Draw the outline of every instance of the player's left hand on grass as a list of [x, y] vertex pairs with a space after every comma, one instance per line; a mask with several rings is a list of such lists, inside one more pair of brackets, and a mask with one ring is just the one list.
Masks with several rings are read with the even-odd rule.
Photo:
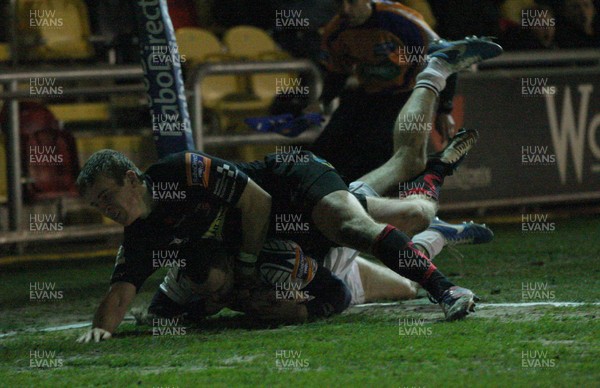
[[77, 343], [87, 343], [91, 341], [98, 342], [109, 339], [113, 336], [111, 333], [103, 329], [99, 328], [92, 328], [85, 333], [77, 339]]
[[455, 122], [451, 114], [441, 113], [436, 116], [435, 129], [442, 137], [444, 144], [450, 139], [454, 137], [456, 133]]

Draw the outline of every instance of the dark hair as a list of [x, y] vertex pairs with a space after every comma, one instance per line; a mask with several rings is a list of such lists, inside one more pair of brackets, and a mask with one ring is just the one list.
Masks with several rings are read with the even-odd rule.
[[84, 194], [86, 190], [94, 184], [98, 176], [101, 175], [115, 180], [118, 185], [123, 185], [125, 176], [128, 170], [133, 170], [140, 179], [143, 175], [141, 171], [136, 167], [134, 163], [123, 154], [117, 151], [108, 149], [103, 149], [92, 154], [83, 167], [77, 179], [77, 183], [80, 193]]

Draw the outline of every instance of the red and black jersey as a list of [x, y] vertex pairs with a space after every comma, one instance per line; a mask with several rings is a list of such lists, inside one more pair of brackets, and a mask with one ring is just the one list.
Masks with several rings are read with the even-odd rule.
[[241, 211], [235, 208], [250, 178], [271, 195], [271, 210], [268, 236], [281, 239], [289, 239], [299, 244], [308, 253], [321, 257], [335, 244], [327, 239], [315, 226], [311, 218], [312, 208], [321, 198], [330, 193], [348, 188], [329, 163], [306, 151], [266, 155], [263, 161], [236, 164], [196, 151], [186, 151], [171, 155], [151, 166], [145, 174], [145, 182], [152, 195], [154, 206], [148, 217], [139, 219], [125, 228], [123, 244], [119, 252], [111, 283], [122, 281], [132, 283], [139, 289], [146, 279], [156, 270], [169, 264], [178, 265], [183, 260], [210, 260], [210, 250], [205, 247], [206, 240], [216, 240], [233, 249], [240, 247], [242, 238]]
[[134, 284], [138, 290], [147, 278], [170, 258], [179, 260], [192, 259], [180, 256], [180, 247], [197, 243], [202, 239], [211, 239], [221, 241], [230, 246], [239, 246], [241, 239], [241, 220], [239, 211], [233, 208], [237, 203], [248, 181], [247, 175], [232, 163], [195, 151], [187, 151], [168, 156], [154, 164], [146, 171], [144, 178], [154, 202], [154, 208], [147, 218], [139, 219], [125, 228], [123, 244], [119, 251], [116, 265], [110, 283], [122, 281]]

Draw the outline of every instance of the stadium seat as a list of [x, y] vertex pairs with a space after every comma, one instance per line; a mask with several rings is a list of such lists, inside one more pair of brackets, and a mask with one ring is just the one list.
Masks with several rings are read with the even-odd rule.
[[[243, 116], [248, 112], [253, 112], [264, 107], [263, 104], [255, 97], [246, 92], [244, 85], [244, 77], [231, 75], [205, 77], [201, 85], [203, 106], [216, 113], [221, 128], [227, 128], [234, 126], [232, 116]], [[208, 62], [234, 61], [239, 58], [225, 53], [224, 48], [216, 36], [209, 31], [197, 28], [183, 28], [176, 31], [176, 37], [180, 55], [184, 64], [188, 69], [198, 64]]]
[[[280, 49], [270, 36], [264, 31], [256, 27], [248, 26], [236, 26], [227, 31], [224, 36], [224, 42], [230, 53], [234, 53], [235, 55], [248, 60], [261, 60], [265, 61], [289, 59], [289, 55]], [[277, 80], [293, 78], [295, 75], [287, 73], [265, 73], [261, 74], [255, 74], [250, 76], [250, 82], [252, 91], [260, 100], [259, 106], [266, 110], [271, 106], [276, 95]]]
[[[21, 160], [25, 181], [23, 193], [26, 200], [33, 201], [60, 199], [64, 197], [74, 197], [78, 195], [75, 182], [78, 171], [78, 157], [75, 145], [75, 140], [70, 131], [62, 130], [55, 116], [41, 103], [34, 101], [20, 101], [19, 107], [21, 154]], [[6, 105], [0, 113], [0, 122], [4, 131], [8, 121], [8, 109]]]
[[11, 59], [10, 50], [10, 45], [7, 43], [0, 43], [0, 62], [7, 62]]
[[72, 103], [54, 104], [48, 105], [49, 110], [53, 113], [58, 120], [64, 123], [77, 122], [87, 122], [108, 121], [110, 118], [109, 104], [100, 102], [95, 102], [93, 103]]
[[[209, 31], [197, 28], [189, 27], [177, 29], [175, 34], [180, 55], [185, 66], [190, 68], [201, 63], [207, 62], [230, 61], [235, 59], [224, 53], [224, 49], [216, 36]], [[235, 76], [224, 75], [226, 76], [211, 76], [204, 79], [202, 85], [202, 94], [203, 104], [208, 108], [215, 108], [221, 99], [230, 94], [240, 92], [240, 80]]]
[[18, 27], [20, 38], [20, 49], [22, 57], [29, 60], [57, 60], [90, 59], [94, 54], [93, 47], [89, 40], [90, 32], [90, 25], [87, 7], [82, 0], [19, 0], [18, 5]]

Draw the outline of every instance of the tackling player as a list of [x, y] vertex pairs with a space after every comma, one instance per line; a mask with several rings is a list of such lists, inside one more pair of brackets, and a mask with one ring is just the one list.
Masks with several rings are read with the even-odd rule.
[[[342, 311], [346, 307], [347, 292], [351, 295], [351, 305], [383, 299], [402, 300], [416, 297], [418, 284], [398, 275], [389, 269], [358, 256], [358, 251], [343, 247], [329, 249], [324, 259], [308, 257], [295, 242], [271, 239], [265, 245], [259, 256], [258, 270], [264, 290], [244, 300], [239, 300], [239, 286], [233, 285], [231, 267], [215, 264], [217, 276], [209, 276], [210, 281], [198, 285], [194, 280], [198, 278], [190, 269], [171, 268], [168, 272], [156, 293], [148, 310], [149, 315], [170, 318], [183, 314], [193, 320], [211, 315], [226, 307], [245, 312], [257, 318], [298, 322]], [[398, 131], [399, 146], [393, 158], [377, 170], [350, 184], [351, 191], [370, 197], [378, 197], [375, 187], [382, 193], [391, 191], [401, 182], [414, 175], [414, 167], [420, 157], [419, 150], [409, 147], [405, 139], [412, 135], [404, 131]], [[436, 218], [426, 231], [413, 236], [412, 240], [418, 248], [432, 260], [447, 243], [483, 243], [491, 241], [493, 234], [487, 227], [471, 223], [450, 225]], [[424, 124], [432, 119], [436, 96], [431, 90], [419, 88], [414, 91], [398, 117], [396, 128], [410, 127], [410, 120], [421, 120]], [[410, 213], [419, 213], [420, 206], [427, 206], [433, 199], [415, 194], [401, 200], [406, 209], [390, 222], [400, 229], [409, 230], [411, 222], [418, 222]], [[445, 152], [464, 153], [473, 143], [472, 133], [464, 131], [452, 139]], [[380, 211], [373, 212], [373, 203], [369, 203], [369, 210], [377, 222], [385, 209], [397, 209], [398, 199], [385, 202]], [[281, 296], [293, 296], [301, 291], [310, 296], [310, 300], [301, 300], [291, 304]], [[219, 247], [212, 246], [209, 255], [224, 256]], [[344, 291], [334, 277], [339, 277], [348, 289]], [[309, 276], [299, 268], [312, 268]], [[222, 263], [225, 259], [215, 258], [211, 263]], [[331, 283], [330, 287], [318, 287], [320, 283]], [[394, 224], [394, 220], [402, 222], [402, 226]], [[201, 295], [193, 290], [202, 289]]]
[[[234, 164], [199, 152], [184, 152], [172, 155], [151, 166], [144, 175], [129, 159], [114, 151], [104, 150], [96, 153], [86, 162], [78, 179], [80, 189], [85, 198], [107, 216], [125, 226], [124, 240], [118, 256], [109, 291], [96, 311], [92, 329], [79, 339], [84, 342], [109, 338], [120, 323], [141, 285], [157, 269], [150, 265], [153, 250], [168, 249], [170, 245], [192, 244], [204, 238], [212, 238], [240, 248], [237, 267], [254, 271], [257, 258], [267, 236], [293, 240], [312, 255], [322, 256], [324, 247], [345, 246], [370, 253], [395, 272], [422, 285], [441, 306], [448, 320], [461, 319], [474, 306], [475, 296], [471, 291], [455, 285], [441, 273], [429, 259], [416, 249], [408, 236], [391, 225], [374, 221], [365, 210], [373, 200], [356, 193], [352, 194], [334, 168], [325, 161], [308, 152], [297, 153], [306, 161], [301, 164], [279, 161], [277, 155], [268, 155], [263, 162]], [[438, 93], [449, 75], [475, 62], [498, 55], [502, 48], [490, 42], [478, 40], [457, 43], [434, 53], [428, 66], [418, 77], [416, 88], [426, 88]], [[444, 177], [451, 173], [463, 154], [443, 154], [428, 162], [427, 170], [414, 181], [420, 185], [406, 191], [405, 195], [422, 194], [437, 198]], [[294, 212], [310, 225], [309, 233], [302, 237], [275, 232], [276, 215]], [[163, 200], [160, 194], [164, 189], [185, 192], [181, 201]]]

